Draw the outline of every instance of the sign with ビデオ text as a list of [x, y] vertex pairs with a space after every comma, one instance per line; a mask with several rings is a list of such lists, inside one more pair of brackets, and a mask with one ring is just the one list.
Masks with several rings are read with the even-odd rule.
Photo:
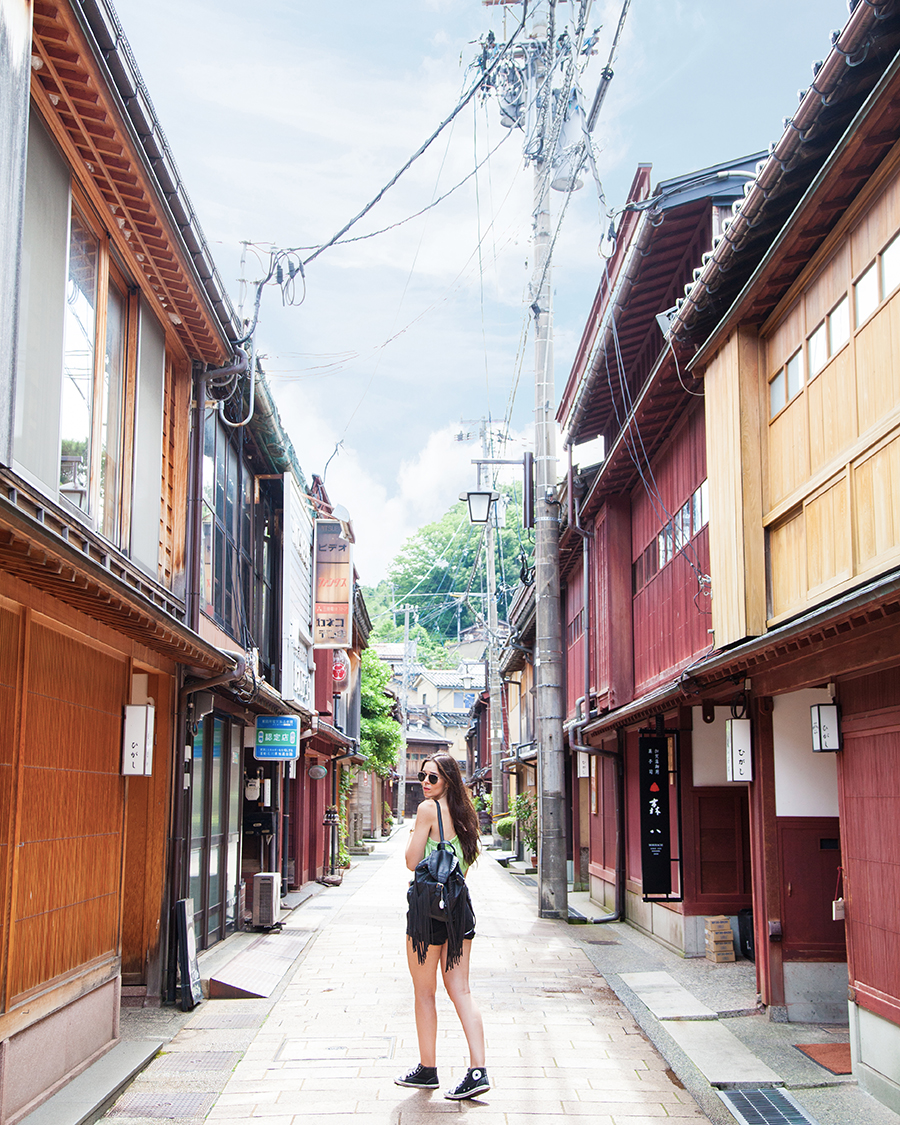
[[639, 739], [639, 779], [642, 881], [643, 895], [670, 895], [672, 890], [670, 814], [669, 795], [669, 740], [666, 735], [640, 734]]
[[351, 543], [340, 521], [320, 517], [315, 523], [313, 643], [316, 647], [349, 649], [352, 640], [353, 580]]

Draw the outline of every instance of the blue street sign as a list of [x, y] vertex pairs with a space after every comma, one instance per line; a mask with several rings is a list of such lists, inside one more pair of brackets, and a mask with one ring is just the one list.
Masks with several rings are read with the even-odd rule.
[[255, 760], [296, 760], [299, 756], [299, 745], [300, 723], [299, 716], [269, 716], [257, 715], [255, 723], [255, 733], [254, 756]]

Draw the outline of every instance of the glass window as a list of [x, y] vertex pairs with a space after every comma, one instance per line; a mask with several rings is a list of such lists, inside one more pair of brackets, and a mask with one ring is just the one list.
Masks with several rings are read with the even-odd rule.
[[885, 248], [881, 255], [883, 288], [883, 293], [886, 298], [900, 283], [900, 236], [898, 236]]
[[707, 499], [708, 485], [706, 480], [693, 492], [692, 501], [692, 524], [693, 534], [695, 535], [708, 523], [708, 503]]
[[77, 210], [72, 208], [65, 318], [61, 413], [60, 492], [70, 501], [87, 513], [89, 506], [90, 471], [95, 357], [95, 341], [97, 325], [97, 286], [100, 243]]
[[674, 552], [677, 553], [683, 549], [689, 541], [691, 536], [691, 509], [690, 500], [682, 506], [676, 514], [674, 521]]
[[830, 354], [833, 355], [849, 340], [850, 330], [849, 304], [846, 294], [834, 308], [828, 318], [829, 334], [829, 346]]
[[120, 492], [122, 468], [124, 422], [125, 358], [127, 311], [126, 299], [114, 284], [110, 284], [108, 294], [104, 371], [101, 386], [101, 413], [98, 524], [104, 535], [112, 541], [118, 541], [120, 520]]
[[803, 382], [801, 362], [801, 353], [798, 351], [795, 355], [790, 358], [785, 366], [787, 399], [789, 401], [799, 393], [802, 388]]
[[860, 277], [855, 284], [854, 289], [856, 322], [857, 328], [874, 312], [879, 303], [878, 286], [878, 274], [874, 262]]
[[785, 370], [783, 367], [772, 379], [769, 385], [770, 403], [770, 417], [775, 417], [786, 404], [785, 381]]
[[825, 366], [828, 358], [827, 345], [826, 324], [823, 320], [808, 339], [808, 370], [810, 380]]

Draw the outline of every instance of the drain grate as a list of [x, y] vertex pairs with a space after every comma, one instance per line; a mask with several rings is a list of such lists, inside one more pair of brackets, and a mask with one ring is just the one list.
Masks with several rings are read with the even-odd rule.
[[528, 886], [537, 886], [537, 879], [533, 876], [516, 874], [514, 877], [522, 883]]
[[787, 1092], [779, 1088], [724, 1091], [716, 1091], [727, 1107], [742, 1125], [817, 1125], [814, 1119], [809, 1116]]
[[126, 1093], [106, 1115], [111, 1118], [118, 1116], [137, 1118], [175, 1119], [206, 1116], [218, 1097], [217, 1093], [178, 1093], [170, 1094]]
[[154, 1073], [165, 1072], [232, 1071], [243, 1056], [243, 1052], [214, 1051], [196, 1052], [173, 1051], [156, 1059], [153, 1064]]

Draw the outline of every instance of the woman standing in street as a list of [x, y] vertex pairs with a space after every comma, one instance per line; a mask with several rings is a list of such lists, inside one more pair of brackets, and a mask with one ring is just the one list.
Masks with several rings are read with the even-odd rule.
[[[411, 932], [411, 919], [407, 923], [407, 957], [415, 994], [415, 1015], [420, 1057], [419, 1064], [407, 1074], [395, 1080], [398, 1085], [430, 1089], [437, 1089], [436, 1044], [437, 1028], [436, 995], [437, 967], [440, 962], [444, 985], [460, 1019], [470, 1052], [470, 1067], [460, 1084], [445, 1094], [447, 1099], [462, 1100], [486, 1092], [490, 1087], [485, 1065], [485, 1050], [482, 1018], [469, 989], [469, 964], [475, 921], [467, 891], [462, 907], [466, 912], [461, 950], [448, 950], [447, 926], [434, 920], [428, 944]], [[452, 845], [464, 875], [478, 855], [479, 843], [478, 817], [462, 778], [458, 763], [450, 754], [438, 753], [425, 762], [418, 777], [423, 787], [424, 799], [419, 806], [405, 854], [407, 868], [412, 871], [423, 858], [435, 849], [441, 837], [438, 814], [440, 808], [444, 839]]]

